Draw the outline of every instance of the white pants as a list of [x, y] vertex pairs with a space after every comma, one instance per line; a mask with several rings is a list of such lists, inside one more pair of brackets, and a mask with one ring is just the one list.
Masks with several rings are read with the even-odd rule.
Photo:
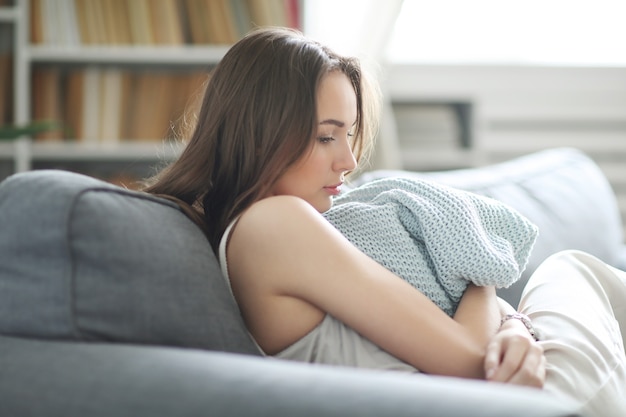
[[519, 309], [530, 317], [540, 336], [548, 363], [545, 390], [566, 401], [570, 401], [577, 405], [581, 414], [592, 417], [626, 417], [626, 360], [623, 335], [626, 336], [626, 273], [609, 266], [589, 254], [576, 251], [564, 251], [547, 258], [530, 278], [521, 298]]

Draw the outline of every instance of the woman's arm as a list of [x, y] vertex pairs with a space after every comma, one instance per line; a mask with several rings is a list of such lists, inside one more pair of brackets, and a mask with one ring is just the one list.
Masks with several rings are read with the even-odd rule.
[[231, 237], [229, 248], [229, 266], [234, 292], [246, 321], [252, 333], [264, 349], [274, 350], [290, 339], [290, 331], [301, 331], [297, 325], [304, 320], [316, 320], [317, 311], [332, 315], [393, 355], [427, 373], [484, 379], [484, 362], [487, 345], [497, 326], [499, 315], [494, 289], [470, 286], [453, 320], [423, 294], [358, 250], [307, 203], [295, 197], [270, 197], [257, 203], [242, 215]]
[[485, 345], [489, 343], [499, 328], [501, 315], [495, 288], [490, 286], [486, 287], [477, 286], [470, 283], [465, 291], [454, 316], [454, 320], [469, 330], [478, 338], [482, 339]]

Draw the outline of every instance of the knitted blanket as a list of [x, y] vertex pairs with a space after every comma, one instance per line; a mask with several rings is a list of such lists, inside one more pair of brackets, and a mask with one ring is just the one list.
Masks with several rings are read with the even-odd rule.
[[362, 185], [335, 198], [333, 207], [323, 214], [345, 237], [366, 254], [408, 282], [428, 297], [449, 315], [453, 315], [469, 282], [482, 286], [508, 287], [518, 279], [526, 266], [538, 232], [537, 228], [525, 218], [507, 205], [486, 197], [421, 180], [398, 178], [385, 178]]

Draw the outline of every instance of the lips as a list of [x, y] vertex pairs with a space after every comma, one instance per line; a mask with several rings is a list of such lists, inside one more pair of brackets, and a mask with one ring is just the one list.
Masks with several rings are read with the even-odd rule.
[[341, 182], [333, 185], [324, 187], [324, 188], [329, 194], [333, 195], [337, 195], [340, 193], [342, 184], [344, 184]]

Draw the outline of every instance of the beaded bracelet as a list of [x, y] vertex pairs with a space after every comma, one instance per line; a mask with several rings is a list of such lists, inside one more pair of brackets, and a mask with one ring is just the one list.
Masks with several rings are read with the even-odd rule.
[[502, 326], [505, 322], [511, 319], [515, 319], [521, 321], [527, 329], [535, 341], [539, 341], [538, 335], [530, 319], [525, 315], [521, 313], [515, 313], [511, 314], [508, 314], [502, 317], [500, 325]]

